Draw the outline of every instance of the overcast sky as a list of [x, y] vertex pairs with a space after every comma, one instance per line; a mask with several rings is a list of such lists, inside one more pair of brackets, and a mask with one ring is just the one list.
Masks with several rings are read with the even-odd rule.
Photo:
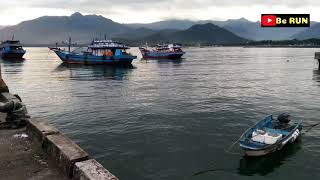
[[260, 14], [265, 13], [304, 13], [311, 14], [311, 21], [320, 21], [320, 0], [219, 0], [132, 0], [0, 0], [0, 25], [11, 25], [16, 24], [22, 21], [33, 19], [45, 15], [53, 15], [57, 16], [70, 15], [75, 12], [80, 12], [83, 14], [100, 14], [117, 22], [124, 23], [147, 23], [161, 20], [170, 19], [214, 20], [237, 19], [243, 17], [252, 21], [256, 21], [260, 20]]

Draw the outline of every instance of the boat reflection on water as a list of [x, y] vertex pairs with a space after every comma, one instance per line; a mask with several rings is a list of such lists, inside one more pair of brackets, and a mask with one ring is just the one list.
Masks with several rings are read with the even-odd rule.
[[128, 64], [130, 65], [114, 66], [92, 66], [77, 64], [70, 64], [62, 63], [53, 71], [60, 72], [69, 72], [70, 76], [68, 77], [73, 80], [94, 80], [105, 79], [122, 80], [126, 77], [128, 73], [135, 69], [134, 65]]
[[1, 62], [3, 68], [2, 69], [3, 72], [5, 72], [5, 74], [20, 74], [22, 71], [25, 60], [24, 58], [20, 59], [10, 58], [12, 59], [8, 60], [4, 58], [0, 58], [0, 62]]
[[141, 58], [140, 61], [143, 62], [147, 63], [153, 61], [155, 61], [160, 64], [170, 64], [168, 63], [177, 64], [181, 64], [184, 60], [184, 58], [176, 59], [147, 59]]
[[240, 159], [239, 163], [238, 174], [246, 176], [259, 175], [264, 176], [268, 174], [273, 172], [275, 169], [279, 167], [287, 161], [287, 159], [295, 155], [301, 148], [302, 141], [300, 137], [296, 142], [288, 146], [285, 146], [281, 151], [277, 151], [271, 154], [265, 156], [259, 157], [244, 157]]
[[320, 70], [316, 69], [318, 70], [313, 70], [313, 78], [311, 78], [317, 82], [320, 82]]
[[168, 59], [159, 59], [158, 62], [160, 64], [166, 64], [170, 63], [175, 64], [180, 64], [184, 61], [183, 60], [182, 58], [178, 59], [174, 59], [176, 60]]
[[25, 60], [25, 58], [7, 58], [1, 57], [3, 58], [0, 58], [0, 60], [2, 60], [3, 63], [23, 63]]

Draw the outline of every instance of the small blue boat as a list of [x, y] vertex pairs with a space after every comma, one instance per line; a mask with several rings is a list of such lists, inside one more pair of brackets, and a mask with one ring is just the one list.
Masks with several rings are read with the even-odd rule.
[[75, 51], [70, 51], [71, 40], [69, 38], [69, 49], [67, 50], [61, 49], [57, 47], [49, 47], [50, 50], [54, 51], [57, 55], [64, 63], [73, 64], [83, 64], [94, 65], [98, 64], [109, 65], [126, 65], [131, 64], [133, 60], [137, 58], [137, 56], [133, 56], [125, 51], [131, 48], [118, 42], [110, 40], [93, 40], [92, 44], [88, 45], [87, 50], [80, 53], [76, 53]]
[[259, 122], [251, 128], [248, 129], [239, 140], [240, 146], [243, 149], [246, 156], [262, 156], [282, 149], [286, 145], [292, 143], [301, 135], [302, 125], [302, 120], [294, 123], [290, 123], [290, 114], [284, 113], [278, 116], [277, 120], [273, 119], [272, 114]]
[[182, 48], [181, 44], [169, 44], [165, 45], [157, 45], [156, 48], [152, 49], [148, 49], [147, 47], [140, 47], [139, 49], [144, 59], [180, 59], [185, 53], [182, 49]]
[[1, 43], [0, 46], [0, 57], [3, 58], [7, 58], [22, 59], [22, 58], [26, 52], [23, 48], [20, 42], [21, 41], [16, 40], [15, 41], [13, 37], [12, 40], [8, 40]]

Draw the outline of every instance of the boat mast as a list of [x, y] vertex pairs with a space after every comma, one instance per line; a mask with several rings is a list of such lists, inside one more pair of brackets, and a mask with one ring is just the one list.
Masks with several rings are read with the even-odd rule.
[[69, 37], [68, 48], [69, 54], [71, 51], [71, 37]]

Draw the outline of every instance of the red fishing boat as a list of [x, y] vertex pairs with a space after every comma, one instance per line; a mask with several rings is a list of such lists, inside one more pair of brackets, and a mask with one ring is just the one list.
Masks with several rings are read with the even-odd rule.
[[154, 48], [153, 49], [149, 49], [146, 47], [141, 47], [139, 48], [142, 55], [144, 59], [180, 59], [185, 53], [182, 49], [182, 48], [181, 44], [168, 44], [166, 45], [158, 45]]

